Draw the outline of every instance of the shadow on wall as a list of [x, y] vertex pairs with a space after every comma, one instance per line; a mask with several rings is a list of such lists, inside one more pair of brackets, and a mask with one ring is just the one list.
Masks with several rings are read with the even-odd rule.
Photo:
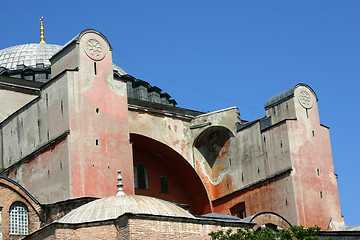
[[160, 142], [142, 135], [136, 134], [130, 134], [130, 139], [133, 143], [133, 157], [135, 189], [135, 194], [150, 196], [189, 206], [192, 213], [198, 215], [202, 215], [211, 212], [211, 204], [206, 190], [201, 180], [193, 168], [188, 161], [172, 148]]
[[234, 136], [232, 132], [228, 129], [224, 127], [210, 127], [204, 131], [196, 138], [194, 146], [200, 154], [194, 154], [197, 161], [205, 163], [209, 167], [205, 167], [209, 177], [211, 176], [212, 181], [216, 181], [220, 173], [227, 169], [231, 166], [231, 152], [232, 148], [231, 145], [232, 141], [231, 140]]

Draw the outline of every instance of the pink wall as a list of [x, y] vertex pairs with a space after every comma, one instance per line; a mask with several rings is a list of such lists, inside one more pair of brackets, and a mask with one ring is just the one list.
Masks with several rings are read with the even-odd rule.
[[[79, 45], [79, 72], [74, 73], [73, 79], [69, 81], [70, 97], [69, 101], [70, 109], [70, 167], [71, 189], [71, 197], [74, 198], [86, 196], [91, 197], [104, 197], [111, 196], [116, 194], [117, 174], [117, 169], [122, 171], [125, 194], [134, 194], [133, 181], [133, 174], [131, 148], [129, 141], [127, 102], [125, 83], [113, 80], [113, 73], [112, 58], [108, 43], [99, 35], [92, 33], [87, 33], [81, 37]], [[95, 61], [86, 54], [86, 44], [88, 39], [94, 39], [98, 41], [102, 48], [104, 58]]]

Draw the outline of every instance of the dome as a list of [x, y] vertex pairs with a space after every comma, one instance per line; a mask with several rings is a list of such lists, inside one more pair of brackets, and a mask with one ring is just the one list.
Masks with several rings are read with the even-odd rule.
[[[64, 46], [52, 44], [47, 44], [34, 43], [30, 44], [26, 44], [14, 46], [3, 49], [0, 50], [0, 74], [9, 77], [44, 83], [48, 82], [52, 78], [51, 71], [51, 65], [50, 58], [58, 52], [62, 50]], [[161, 92], [161, 88], [154, 87], [145, 81], [134, 78], [136, 77], [131, 76], [120, 67], [114, 64], [113, 65], [113, 70], [117, 78], [122, 78], [122, 80], [127, 82], [128, 98], [147, 102], [151, 102], [169, 106], [176, 106], [177, 102], [171, 98], [169, 94]]]
[[138, 195], [124, 195], [122, 196], [114, 196], [100, 199], [93, 201], [73, 210], [59, 220], [60, 223], [71, 224], [91, 222], [115, 219], [126, 213], [139, 214], [147, 214], [161, 216], [176, 217], [195, 218], [193, 215], [175, 204], [159, 199], [151, 197]]
[[[31, 67], [35, 68], [37, 64], [44, 64], [44, 67], [47, 67], [51, 65], [49, 60], [52, 56], [64, 47], [60, 45], [50, 44], [42, 44], [27, 44], [14, 46], [10, 47], [0, 50], [0, 67], [3, 67], [9, 70], [16, 70], [18, 65], [24, 65], [27, 67]], [[113, 69], [121, 75], [126, 75], [127, 73], [121, 68], [113, 64]]]
[[45, 67], [51, 65], [49, 59], [57, 52], [63, 47], [59, 45], [49, 44], [25, 44], [23, 45], [19, 45], [7, 48], [0, 50], [0, 67], [3, 67], [9, 70], [16, 70], [18, 65], [22, 64], [28, 67], [36, 67], [36, 63], [43, 63]]

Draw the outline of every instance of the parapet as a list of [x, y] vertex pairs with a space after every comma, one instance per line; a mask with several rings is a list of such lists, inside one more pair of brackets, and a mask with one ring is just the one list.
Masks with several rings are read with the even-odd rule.
[[[317, 95], [316, 94], [313, 90], [313, 89], [306, 84], [302, 83], [300, 83], [296, 85], [274, 96], [268, 99], [265, 104], [265, 110], [281, 103], [293, 97], [295, 92], [295, 89], [300, 86], [304, 86], [308, 88], [312, 91], [315, 96]], [[317, 97], [316, 98], [316, 100], [318, 100]]]

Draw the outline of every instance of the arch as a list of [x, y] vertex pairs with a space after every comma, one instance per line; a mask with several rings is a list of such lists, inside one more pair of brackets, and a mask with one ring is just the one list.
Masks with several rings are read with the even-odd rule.
[[217, 126], [213, 126], [215, 127], [210, 127], [205, 130], [198, 135], [194, 142], [194, 147], [198, 150], [209, 165], [212, 169], [214, 166], [216, 161], [221, 158], [228, 153], [229, 142], [230, 138], [234, 137], [233, 133], [229, 129], [225, 127]]
[[253, 227], [254, 231], [260, 230], [259, 229], [263, 226], [268, 227], [272, 229], [277, 229], [279, 228], [284, 229], [288, 229], [292, 226], [289, 221], [288, 222], [285, 218], [278, 214], [274, 212], [261, 212], [249, 217], [249, 222], [253, 222], [257, 224]]
[[112, 50], [112, 48], [110, 43], [106, 37], [100, 32], [94, 29], [86, 29], [82, 31], [73, 39], [78, 43], [83, 36], [88, 33], [93, 33], [98, 35], [103, 38], [106, 43], [107, 43], [110, 50], [111, 52]]
[[18, 183], [13, 180], [9, 178], [4, 176], [0, 176], [0, 185], [4, 185], [6, 187], [10, 189], [22, 197], [31, 207], [36, 213], [39, 218], [40, 218], [40, 214], [41, 208], [40, 203], [24, 188]]
[[[3, 216], [2, 220], [3, 226], [6, 226], [6, 231], [3, 230], [3, 239], [12, 239], [10, 236], [26, 235], [30, 233], [39, 229], [42, 222], [45, 216], [44, 216], [42, 211], [42, 207], [38, 201], [18, 183], [13, 180], [3, 176], [0, 176], [0, 191], [2, 195], [1, 202], [3, 208], [2, 212], [7, 214]], [[15, 222], [15, 216], [17, 220], [17, 217], [22, 217], [19, 222]], [[26, 208], [27, 215], [22, 214], [25, 213], [21, 209], [25, 210]]]
[[[207, 192], [201, 180], [189, 162], [175, 150], [168, 146], [158, 141], [142, 135], [131, 133], [130, 135], [130, 139], [133, 144], [133, 165], [135, 166], [140, 163], [148, 170], [148, 189], [135, 189], [135, 193], [141, 195], [145, 195], [175, 202], [180, 204], [189, 205], [190, 209], [193, 214], [200, 215], [211, 212], [212, 206]], [[161, 182], [162, 176], [165, 176], [167, 181], [168, 193], [164, 192], [161, 192]]]
[[234, 137], [234, 133], [228, 127], [220, 125], [210, 125], [204, 129], [199, 133], [197, 135], [194, 139], [195, 139], [193, 146], [195, 145], [197, 141], [199, 141], [210, 132], [217, 131], [217, 130], [219, 131], [220, 130], [229, 132], [229, 134], [233, 137]]
[[28, 211], [27, 207], [24, 203], [17, 201], [12, 204], [9, 209], [9, 231], [10, 235], [27, 235], [28, 233]]

